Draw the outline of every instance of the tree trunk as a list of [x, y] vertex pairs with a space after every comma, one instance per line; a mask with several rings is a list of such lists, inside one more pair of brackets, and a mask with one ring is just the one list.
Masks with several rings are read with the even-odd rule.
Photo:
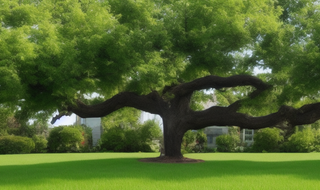
[[181, 147], [182, 139], [187, 129], [184, 129], [185, 125], [182, 124], [180, 118], [176, 116], [173, 116], [173, 114], [172, 114], [165, 116], [163, 119], [163, 129], [165, 154], [166, 157], [182, 158]]

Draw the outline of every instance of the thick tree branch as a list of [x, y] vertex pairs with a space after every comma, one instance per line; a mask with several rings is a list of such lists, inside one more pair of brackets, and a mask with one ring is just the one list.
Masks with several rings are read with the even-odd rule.
[[255, 90], [250, 96], [252, 98], [256, 96], [262, 92], [271, 86], [265, 83], [260, 79], [256, 77], [248, 75], [238, 75], [227, 77], [222, 77], [216, 76], [210, 75], [212, 76], [208, 76], [201, 78], [195, 80], [190, 82], [181, 84], [173, 87], [170, 90], [171, 93], [177, 96], [184, 96], [184, 95], [192, 93], [193, 91], [212, 88], [218, 89], [230, 87], [245, 86], [252, 86], [256, 88], [256, 92]]
[[199, 129], [203, 128], [207, 126], [238, 126], [241, 128], [253, 129], [257, 129], [276, 126], [281, 124], [286, 123], [290, 126], [293, 126], [306, 124], [310, 124], [320, 119], [320, 103], [311, 104], [305, 105], [298, 109], [293, 108], [288, 106], [283, 106], [276, 112], [265, 116], [257, 117], [250, 116], [246, 114], [236, 112], [228, 107], [220, 107], [216, 106], [203, 111], [193, 113], [188, 116], [188, 122], [193, 128], [191, 129]]
[[99, 104], [93, 105], [87, 105], [78, 100], [77, 105], [68, 107], [68, 110], [76, 114], [81, 117], [85, 118], [92, 117], [102, 117], [107, 115], [115, 111], [124, 107], [132, 107], [144, 111], [156, 114], [162, 114], [162, 107], [161, 103], [163, 102], [157, 92], [152, 92], [147, 95], [138, 95], [134, 93], [130, 92], [122, 92], [103, 102]]
[[320, 119], [320, 103], [317, 103], [313, 104], [308, 104], [303, 106], [296, 111], [296, 117], [294, 118], [295, 123], [294, 124], [296, 125], [311, 124]]

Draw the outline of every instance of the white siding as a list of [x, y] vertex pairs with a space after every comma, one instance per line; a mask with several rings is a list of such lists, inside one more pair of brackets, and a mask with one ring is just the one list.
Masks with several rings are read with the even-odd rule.
[[102, 131], [101, 118], [80, 118], [78, 121], [80, 120], [80, 124], [83, 125], [85, 125], [91, 128], [92, 130], [92, 138], [93, 146], [97, 146], [98, 142], [101, 137]]

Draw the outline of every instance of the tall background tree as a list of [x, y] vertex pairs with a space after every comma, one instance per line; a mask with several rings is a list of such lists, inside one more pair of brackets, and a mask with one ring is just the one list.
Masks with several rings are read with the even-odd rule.
[[[28, 119], [40, 112], [51, 113], [58, 110], [60, 114], [52, 121], [72, 112], [82, 117], [102, 117], [124, 107], [133, 107], [147, 112], [159, 114], [163, 119], [165, 154], [170, 157], [182, 157], [180, 150], [183, 134], [189, 129], [200, 129], [210, 125], [230, 125], [253, 129], [274, 126], [285, 128], [291, 128], [296, 125], [312, 123], [320, 118], [318, 99], [319, 64], [319, 7], [317, 1], [309, 0], [298, 1], [248, 0], [212, 0], [208, 1], [174, 0], [126, 0], [120, 1], [112, 0], [102, 1], [84, 0], [80, 2], [75, 0], [65, 1], [34, 0], [24, 1], [15, 0], [9, 1], [0, 0], [0, 85], [0, 105], [16, 108], [16, 115]], [[232, 87], [232, 93], [237, 95], [236, 99], [229, 98], [228, 104], [215, 106], [203, 111], [191, 109], [195, 92], [211, 88], [226, 92]], [[99, 94], [101, 103], [89, 106], [85, 96], [93, 93]], [[252, 77], [254, 68], [268, 69], [269, 73]]]

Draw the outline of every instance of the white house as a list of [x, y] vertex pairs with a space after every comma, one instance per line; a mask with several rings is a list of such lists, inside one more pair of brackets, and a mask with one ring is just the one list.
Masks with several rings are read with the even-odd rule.
[[[216, 142], [216, 138], [221, 135], [225, 134], [229, 134], [228, 133], [229, 128], [224, 126], [225, 127], [217, 126], [212, 126], [205, 128], [205, 130], [204, 131], [207, 136], [207, 147], [210, 148], [215, 148], [217, 147]], [[251, 146], [253, 143], [254, 130], [250, 129], [245, 129], [241, 130], [239, 135], [241, 142], [246, 144], [247, 146]]]
[[102, 132], [103, 133], [101, 121], [101, 118], [80, 118], [78, 115], [76, 118], [76, 124], [79, 125], [86, 125], [86, 126], [91, 128], [92, 130], [92, 140], [93, 146], [97, 146], [98, 142], [101, 137]]

